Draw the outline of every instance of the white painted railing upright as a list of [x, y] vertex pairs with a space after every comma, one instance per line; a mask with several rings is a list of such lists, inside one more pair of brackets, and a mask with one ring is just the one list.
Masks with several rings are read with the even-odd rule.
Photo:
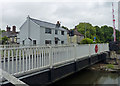
[[49, 54], [49, 58], [50, 68], [52, 68], [53, 62], [52, 49], [52, 48], [53, 47], [49, 46], [50, 47]]
[[[108, 44], [82, 44], [80, 45], [68, 45], [50, 46], [30, 46], [8, 47], [0, 48], [0, 61], [2, 69], [13, 75], [24, 74], [24, 73], [28, 73], [32, 71], [38, 71], [48, 68], [48, 69], [53, 67], [54, 66], [59, 65], [73, 61], [77, 61], [77, 60], [85, 57], [88, 56], [90, 57], [92, 55], [101, 53], [107, 51], [109, 51], [109, 47]], [[95, 45], [99, 46], [98, 47], [98, 51], [96, 54], [95, 49]]]

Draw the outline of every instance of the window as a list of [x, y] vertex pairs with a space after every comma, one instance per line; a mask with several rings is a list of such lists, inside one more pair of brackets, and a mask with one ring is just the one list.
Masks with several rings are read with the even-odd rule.
[[61, 41], [61, 44], [64, 44], [64, 41]]
[[45, 40], [45, 44], [51, 44], [51, 40]]
[[55, 44], [58, 44], [58, 41], [55, 41]]
[[55, 44], [58, 44], [58, 40], [59, 41], [61, 40], [57, 37], [55, 37]]
[[51, 29], [49, 28], [45, 28], [45, 33], [47, 33], [51, 34]]
[[33, 45], [36, 45], [36, 40], [33, 40]]
[[25, 43], [23, 39], [22, 43], [24, 46]]
[[58, 30], [55, 30], [55, 34], [58, 34]]
[[64, 35], [64, 31], [61, 31], [61, 35]]

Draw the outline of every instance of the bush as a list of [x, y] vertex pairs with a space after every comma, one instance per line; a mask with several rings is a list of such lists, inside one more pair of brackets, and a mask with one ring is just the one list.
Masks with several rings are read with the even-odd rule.
[[107, 68], [112, 69], [114, 68], [114, 65], [113, 64], [109, 64], [108, 63]]
[[9, 38], [5, 36], [3, 37], [2, 38], [2, 44], [6, 44], [9, 40]]
[[85, 38], [81, 40], [81, 44], [93, 44], [94, 43], [92, 39], [88, 38]]

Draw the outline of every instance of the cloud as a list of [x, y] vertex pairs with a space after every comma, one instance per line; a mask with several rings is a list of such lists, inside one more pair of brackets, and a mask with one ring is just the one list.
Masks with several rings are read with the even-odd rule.
[[5, 28], [8, 24], [9, 26], [16, 25], [19, 31], [19, 28], [23, 23], [26, 19], [27, 15], [31, 15], [29, 16], [35, 18], [42, 20], [54, 23], [56, 23], [57, 20], [61, 21], [61, 24], [68, 27], [68, 28], [72, 28], [71, 29], [80, 22], [88, 22], [94, 25], [100, 25], [98, 26], [105, 25], [111, 25], [112, 27], [112, 14], [111, 3], [109, 2], [77, 2], [71, 1], [73, 2], [3, 2], [2, 5], [4, 7], [2, 12], [3, 12], [2, 18], [3, 20], [2, 19], [3, 26], [2, 24], [2, 29], [6, 29]]

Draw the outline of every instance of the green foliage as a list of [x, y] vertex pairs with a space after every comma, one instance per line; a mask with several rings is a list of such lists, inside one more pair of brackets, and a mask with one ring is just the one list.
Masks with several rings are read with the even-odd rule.
[[93, 44], [94, 43], [92, 39], [87, 38], [83, 38], [85, 39], [82, 39], [81, 44]]
[[105, 25], [101, 27], [102, 28], [97, 29], [96, 33], [97, 32], [96, 34], [102, 43], [105, 42], [105, 43], [108, 42], [113, 41], [113, 35], [112, 37], [113, 33], [113, 28], [111, 27], [109, 27]]
[[2, 44], [6, 44], [9, 40], [9, 38], [5, 36], [3, 37], [2, 38]]
[[[93, 40], [95, 39], [93, 38], [96, 37], [96, 40], [95, 41], [98, 43], [107, 43], [111, 41], [113, 41], [113, 28], [109, 26], [105, 25], [100, 27], [98, 26], [92, 26], [92, 24], [88, 23], [79, 23], [77, 26], [77, 28], [78, 32], [79, 32], [85, 36], [85, 31], [86, 33], [86, 38], [89, 38]], [[120, 39], [119, 35], [120, 37], [120, 33], [117, 29], [116, 32], [116, 38], [118, 42]]]
[[79, 32], [84, 35], [85, 35], [85, 31], [86, 33], [86, 38], [90, 38], [90, 39], [94, 38], [96, 31], [94, 27], [89, 23], [79, 23], [77, 26], [78, 32]]
[[114, 69], [114, 65], [113, 64], [109, 64], [108, 63], [107, 68], [112, 69]]
[[1, 30], [1, 32], [5, 32], [5, 30]]
[[6, 31], [5, 30], [1, 30], [0, 28], [0, 44], [3, 43], [1, 44], [6, 44], [7, 42], [8, 40], [9, 42], [9, 38], [5, 36], [3, 37], [2, 38], [2, 33]]

